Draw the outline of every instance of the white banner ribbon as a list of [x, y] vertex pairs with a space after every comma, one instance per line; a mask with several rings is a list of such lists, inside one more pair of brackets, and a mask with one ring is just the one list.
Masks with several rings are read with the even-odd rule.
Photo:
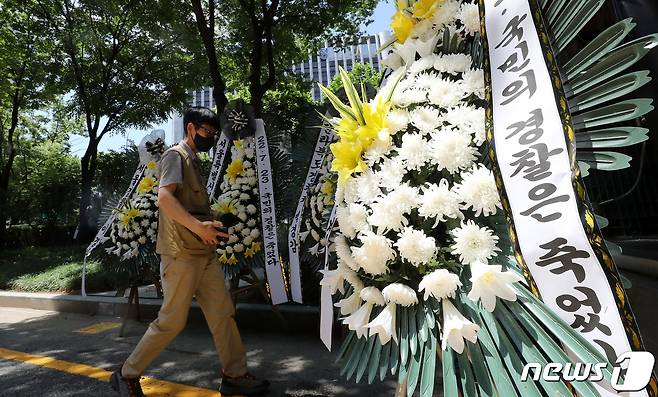
[[255, 136], [258, 178], [259, 186], [260, 206], [262, 226], [265, 261], [265, 268], [270, 288], [270, 292], [273, 305], [284, 303], [288, 301], [278, 249], [277, 228], [275, 209], [275, 202], [273, 186], [273, 181], [268, 144], [265, 132], [264, 123], [262, 119], [256, 119], [256, 132]]
[[209, 196], [212, 200], [214, 196], [221, 174], [222, 167], [224, 163], [225, 157], [228, 151], [229, 143], [229, 139], [225, 134], [221, 134], [220, 138], [217, 143], [214, 149], [213, 161], [209, 175], [206, 188]]
[[333, 140], [334, 134], [327, 124], [320, 130], [315, 147], [300, 196], [298, 200], [296, 211], [290, 225], [288, 237], [288, 243], [290, 266], [290, 278], [292, 297], [295, 302], [302, 303], [301, 278], [299, 252], [300, 241], [299, 240], [299, 230], [301, 223], [305, 203], [310, 189], [317, 181], [320, 176], [319, 172], [322, 166], [327, 153], [327, 149]]
[[[332, 339], [333, 315], [333, 305], [331, 289], [329, 285], [321, 285], [320, 330], [320, 338], [330, 352], [331, 351]], [[332, 230], [336, 220], [336, 205], [333, 206], [325, 233], [325, 240], [327, 243], [325, 250], [325, 259], [324, 270], [327, 271], [329, 267], [330, 246], [329, 242]]]
[[[565, 131], [550, 73], [528, 0], [484, 0], [485, 20], [491, 81], [491, 108], [493, 112], [493, 141], [498, 166], [502, 176], [521, 253], [536, 284], [543, 301], [601, 352], [614, 362], [618, 356], [632, 349], [607, 276], [581, 220], [582, 203], [576, 194], [573, 183], [574, 152], [566, 138]], [[601, 396], [618, 396], [609, 386], [599, 382], [596, 386]], [[646, 390], [623, 395], [636, 396], [647, 396]]]

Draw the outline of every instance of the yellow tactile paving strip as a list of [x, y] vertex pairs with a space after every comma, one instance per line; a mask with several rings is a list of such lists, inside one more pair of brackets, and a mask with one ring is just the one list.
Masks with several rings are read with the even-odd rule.
[[[26, 353], [2, 348], [0, 348], [0, 359], [12, 360], [80, 376], [84, 376], [104, 382], [109, 382], [111, 372], [103, 369], [83, 364], [60, 360], [51, 357]], [[170, 382], [147, 377], [143, 377], [141, 383], [144, 393], [149, 397], [153, 396], [164, 397], [168, 396], [185, 397], [222, 397], [218, 391]]]
[[121, 324], [116, 322], [103, 322], [95, 324], [83, 328], [74, 332], [89, 334], [97, 334], [108, 330], [115, 329], [121, 327]]

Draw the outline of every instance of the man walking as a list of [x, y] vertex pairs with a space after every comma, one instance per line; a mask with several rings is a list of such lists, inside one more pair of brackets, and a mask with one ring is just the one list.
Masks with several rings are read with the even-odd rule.
[[162, 256], [161, 271], [164, 300], [157, 319], [151, 323], [147, 331], [121, 368], [112, 374], [110, 383], [120, 396], [144, 396], [139, 380], [144, 370], [169, 344], [184, 327], [193, 297], [197, 299], [206, 319], [223, 366], [223, 373], [220, 391], [223, 395], [252, 395], [266, 392], [270, 382], [257, 379], [247, 371], [246, 354], [234, 318], [234, 306], [225, 286], [223, 273], [216, 258], [215, 248], [220, 238], [228, 238], [227, 234], [216, 230], [222, 224], [213, 220], [209, 200], [200, 171], [200, 161], [195, 153], [210, 150], [220, 129], [218, 116], [207, 108], [195, 107], [186, 112], [183, 119], [185, 134], [183, 141], [164, 152], [160, 162], [160, 181], [158, 198], [159, 212], [159, 224], [156, 251]]

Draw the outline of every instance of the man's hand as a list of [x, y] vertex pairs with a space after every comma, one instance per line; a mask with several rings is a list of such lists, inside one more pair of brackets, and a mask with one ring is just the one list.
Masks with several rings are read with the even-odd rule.
[[230, 237], [227, 233], [217, 230], [218, 227], [222, 227], [222, 223], [217, 221], [203, 221], [205, 222], [200, 222], [197, 228], [194, 232], [201, 238], [204, 244], [211, 245], [217, 245], [220, 239], [227, 239]]

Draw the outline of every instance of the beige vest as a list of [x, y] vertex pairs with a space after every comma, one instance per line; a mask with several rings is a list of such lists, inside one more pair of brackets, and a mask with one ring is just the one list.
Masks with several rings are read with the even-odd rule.
[[[212, 220], [209, 198], [207, 192], [200, 175], [200, 170], [194, 160], [184, 148], [179, 145], [175, 145], [166, 151], [175, 151], [181, 156], [183, 167], [183, 185], [177, 188], [174, 194], [183, 207], [196, 218], [202, 220]], [[181, 256], [209, 256], [214, 253], [215, 247], [205, 244], [195, 237], [193, 233], [184, 226], [163, 214], [160, 210], [156, 251], [160, 255]]]

